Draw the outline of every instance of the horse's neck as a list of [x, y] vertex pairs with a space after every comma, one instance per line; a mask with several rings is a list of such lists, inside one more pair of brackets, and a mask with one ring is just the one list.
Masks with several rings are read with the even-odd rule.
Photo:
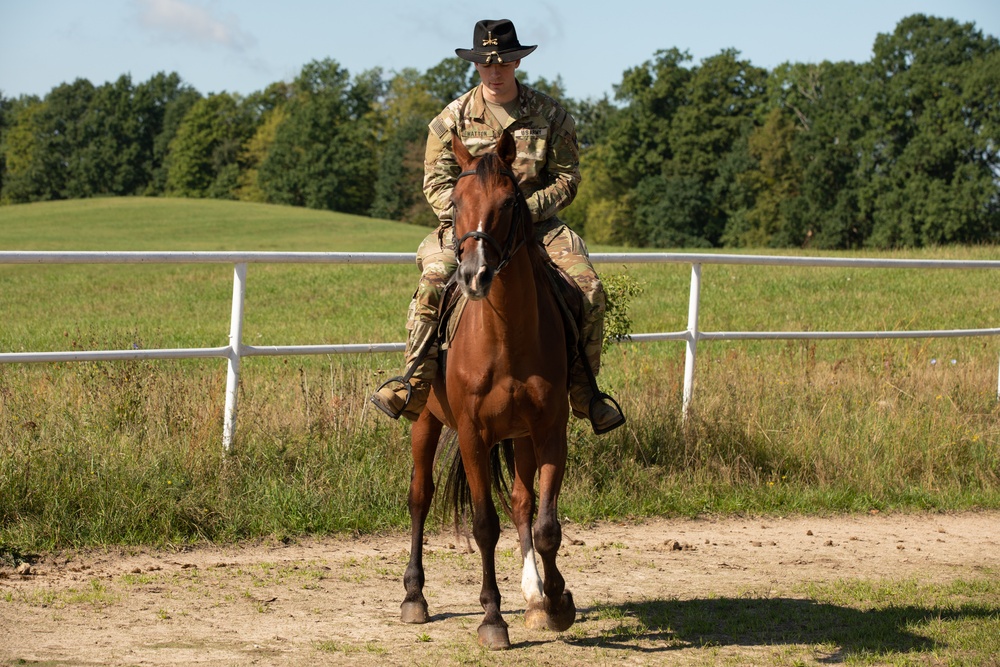
[[531, 249], [524, 247], [496, 277], [488, 298], [480, 303], [480, 315], [484, 328], [492, 331], [493, 335], [506, 340], [532, 338], [523, 336], [527, 332], [538, 331], [540, 317], [539, 294], [540, 281], [546, 279], [539, 269], [545, 269], [528, 255]]

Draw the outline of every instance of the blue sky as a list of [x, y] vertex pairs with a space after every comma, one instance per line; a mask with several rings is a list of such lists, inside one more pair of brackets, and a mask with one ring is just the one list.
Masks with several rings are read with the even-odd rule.
[[27, 94], [44, 95], [56, 85], [82, 77], [98, 85], [129, 72], [136, 84], [160, 71], [175, 72], [201, 93], [228, 91], [246, 95], [278, 80], [290, 80], [309, 61], [331, 57], [354, 74], [376, 66], [394, 72], [410, 66], [424, 71], [454, 53], [454, 48], [471, 46], [473, 25], [481, 18], [511, 18], [515, 23], [521, 43], [540, 45], [521, 65], [532, 77], [562, 78], [569, 96], [580, 99], [610, 94], [625, 70], [652, 58], [657, 50], [673, 47], [689, 51], [696, 62], [732, 46], [757, 66], [772, 68], [782, 62], [868, 61], [876, 34], [891, 32], [901, 18], [917, 12], [975, 23], [982, 32], [1000, 37], [1000, 0], [830, 0], [821, 3], [798, 0], [675, 2], [668, 0], [532, 0], [505, 0], [502, 11], [483, 9], [487, 4], [453, 0], [267, 0], [0, 0], [0, 90], [7, 98]]

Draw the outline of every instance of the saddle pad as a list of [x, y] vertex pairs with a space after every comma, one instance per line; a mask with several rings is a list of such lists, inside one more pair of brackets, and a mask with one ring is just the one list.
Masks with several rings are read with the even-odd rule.
[[456, 333], [460, 320], [468, 299], [455, 282], [449, 282], [442, 296], [441, 307], [442, 316], [439, 323], [438, 336], [441, 350], [447, 350]]

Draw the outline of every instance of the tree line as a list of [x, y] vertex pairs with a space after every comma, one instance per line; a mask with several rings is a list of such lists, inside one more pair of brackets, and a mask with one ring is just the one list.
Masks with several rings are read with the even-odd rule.
[[[584, 181], [576, 200], [562, 216], [590, 241], [644, 247], [740, 247], [889, 248], [1000, 241], [1000, 42], [969, 23], [917, 14], [900, 20], [892, 33], [877, 35], [869, 62], [786, 63], [771, 70], [756, 67], [731, 49], [693, 64], [689, 54], [673, 47], [624, 72], [612, 98], [574, 100], [565, 96], [561, 80], [534, 79], [519, 69], [523, 81], [561, 100], [576, 118]], [[437, 224], [420, 191], [427, 123], [450, 101], [478, 83], [472, 64], [450, 57], [430, 69], [387, 73], [376, 68], [353, 76], [332, 59], [309, 62], [294, 79], [245, 96], [225, 92], [202, 95], [173, 74], [160, 73], [137, 85], [126, 75], [98, 87], [84, 79], [55, 87], [44, 97], [0, 98], [0, 204], [100, 196], [159, 196], [208, 197], [303, 206], [431, 225]]]

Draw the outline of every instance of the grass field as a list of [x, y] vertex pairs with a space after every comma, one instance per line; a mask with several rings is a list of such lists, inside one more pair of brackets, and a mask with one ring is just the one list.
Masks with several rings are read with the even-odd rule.
[[[399, 373], [400, 355], [245, 359], [235, 454], [223, 458], [220, 445], [225, 367], [222, 361], [121, 362], [0, 366], [0, 544], [11, 551], [94, 544], [176, 543], [344, 531], [374, 531], [407, 525], [404, 496], [409, 474], [408, 427], [371, 413], [366, 398], [384, 376]], [[1000, 507], [1000, 412], [996, 401], [998, 341], [993, 338], [898, 341], [707, 342], [700, 345], [694, 418], [685, 426], [679, 422], [684, 351], [682, 343], [620, 344], [606, 352], [601, 384], [621, 401], [630, 421], [625, 428], [597, 439], [577, 420], [571, 424], [570, 466], [560, 509], [576, 521], [634, 516], [712, 513], [781, 513]], [[0, 349], [4, 351], [219, 346], [228, 342], [232, 266], [61, 266], [0, 266]], [[394, 223], [300, 209], [231, 202], [135, 198], [57, 202], [0, 208], [0, 246], [5, 249], [163, 250], [413, 251], [427, 230]], [[997, 326], [996, 272], [704, 266], [700, 325], [705, 330], [825, 330], [973, 328]], [[256, 345], [401, 341], [405, 309], [418, 276], [415, 266], [249, 266], [244, 341]], [[680, 330], [687, 324], [688, 266], [599, 266], [602, 275], [626, 274], [643, 287], [629, 310], [635, 332]], [[937, 249], [877, 256], [996, 259], [995, 247]]]

